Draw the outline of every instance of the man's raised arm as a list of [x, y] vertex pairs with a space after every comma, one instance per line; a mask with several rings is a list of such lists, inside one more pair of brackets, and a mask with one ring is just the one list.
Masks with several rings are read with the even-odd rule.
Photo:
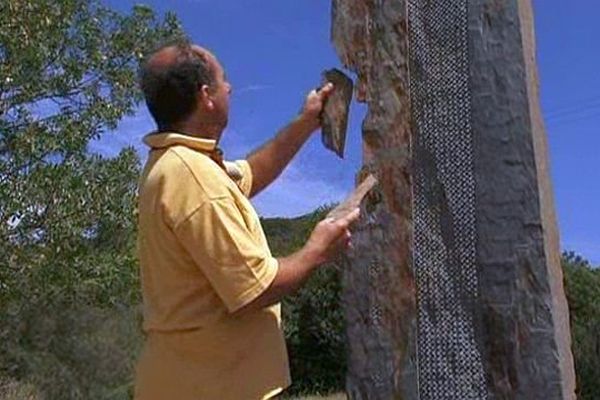
[[312, 90], [307, 97], [303, 108], [300, 114], [271, 140], [247, 157], [253, 176], [253, 182], [250, 197], [252, 197], [261, 191], [276, 179], [313, 132], [321, 126], [319, 117], [326, 99], [334, 89], [332, 84], [328, 83], [320, 90]]

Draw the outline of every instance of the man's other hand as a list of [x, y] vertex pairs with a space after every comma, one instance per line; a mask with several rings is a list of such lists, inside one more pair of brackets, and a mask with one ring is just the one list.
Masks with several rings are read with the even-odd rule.
[[329, 82], [318, 89], [311, 90], [306, 99], [300, 115], [300, 118], [310, 124], [313, 131], [317, 129], [321, 126], [321, 121], [320, 116], [326, 101], [329, 96], [334, 90], [334, 85], [330, 82]]
[[278, 259], [278, 271], [272, 283], [254, 300], [237, 311], [237, 315], [261, 309], [279, 302], [287, 295], [294, 293], [306, 280], [315, 269], [325, 262], [334, 260], [340, 254], [351, 247], [350, 225], [359, 218], [360, 210], [357, 208], [347, 215], [336, 220], [329, 218], [322, 221], [316, 226], [304, 247], [292, 255]]
[[350, 225], [358, 219], [360, 214], [360, 209], [357, 208], [342, 218], [335, 220], [331, 218], [326, 218], [317, 225], [313, 231], [308, 241], [303, 249], [316, 265], [334, 260], [339, 255], [351, 247], [351, 238]]

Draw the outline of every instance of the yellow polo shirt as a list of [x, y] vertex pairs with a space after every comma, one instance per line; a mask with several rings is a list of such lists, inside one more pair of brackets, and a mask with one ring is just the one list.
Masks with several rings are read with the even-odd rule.
[[272, 257], [258, 217], [247, 197], [252, 185], [252, 173], [246, 160], [227, 164], [227, 172], [207, 155], [216, 145], [215, 141], [171, 133], [146, 135], [144, 142], [152, 148], [141, 178], [139, 192], [139, 221], [138, 246], [144, 307], [143, 329], [148, 336], [136, 370], [136, 400], [243, 400], [268, 399], [278, 394], [290, 384], [287, 354], [280, 319], [280, 304], [238, 316], [231, 313], [254, 300], [271, 284], [278, 270], [277, 260]]

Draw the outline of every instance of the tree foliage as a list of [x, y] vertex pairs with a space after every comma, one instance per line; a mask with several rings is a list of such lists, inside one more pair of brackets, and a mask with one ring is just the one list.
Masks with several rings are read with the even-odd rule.
[[565, 287], [569, 306], [572, 338], [572, 348], [575, 361], [577, 380], [577, 398], [583, 400], [594, 400], [600, 398], [600, 269], [592, 267], [589, 262], [574, 253], [570, 252], [563, 254], [563, 268], [565, 275]]
[[[108, 159], [88, 153], [88, 143], [116, 126], [122, 117], [133, 112], [141, 97], [137, 84], [137, 68], [142, 55], [162, 42], [182, 34], [176, 18], [169, 13], [161, 20], [148, 7], [136, 6], [127, 16], [110, 10], [94, 0], [5, 0], [0, 3], [0, 341], [0, 374], [11, 379], [32, 381], [49, 398], [102, 398], [94, 388], [104, 384], [103, 391], [109, 391], [114, 379], [101, 376], [96, 367], [91, 367], [84, 373], [78, 359], [85, 355], [89, 366], [119, 352], [116, 344], [103, 357], [96, 350], [110, 347], [107, 338], [89, 334], [106, 323], [104, 309], [124, 308], [139, 302], [134, 246], [136, 185], [139, 173], [139, 160], [133, 149], [125, 149], [116, 158]], [[127, 369], [113, 366], [112, 373], [120, 373], [122, 379]], [[126, 355], [121, 363], [129, 367], [131, 355]]]

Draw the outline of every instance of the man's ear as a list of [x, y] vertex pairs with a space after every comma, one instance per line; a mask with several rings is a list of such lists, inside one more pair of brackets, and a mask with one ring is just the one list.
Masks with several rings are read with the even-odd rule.
[[208, 85], [202, 85], [199, 91], [199, 96], [200, 94], [201, 101], [206, 108], [210, 110], [214, 109], [214, 104], [212, 100], [210, 89]]

